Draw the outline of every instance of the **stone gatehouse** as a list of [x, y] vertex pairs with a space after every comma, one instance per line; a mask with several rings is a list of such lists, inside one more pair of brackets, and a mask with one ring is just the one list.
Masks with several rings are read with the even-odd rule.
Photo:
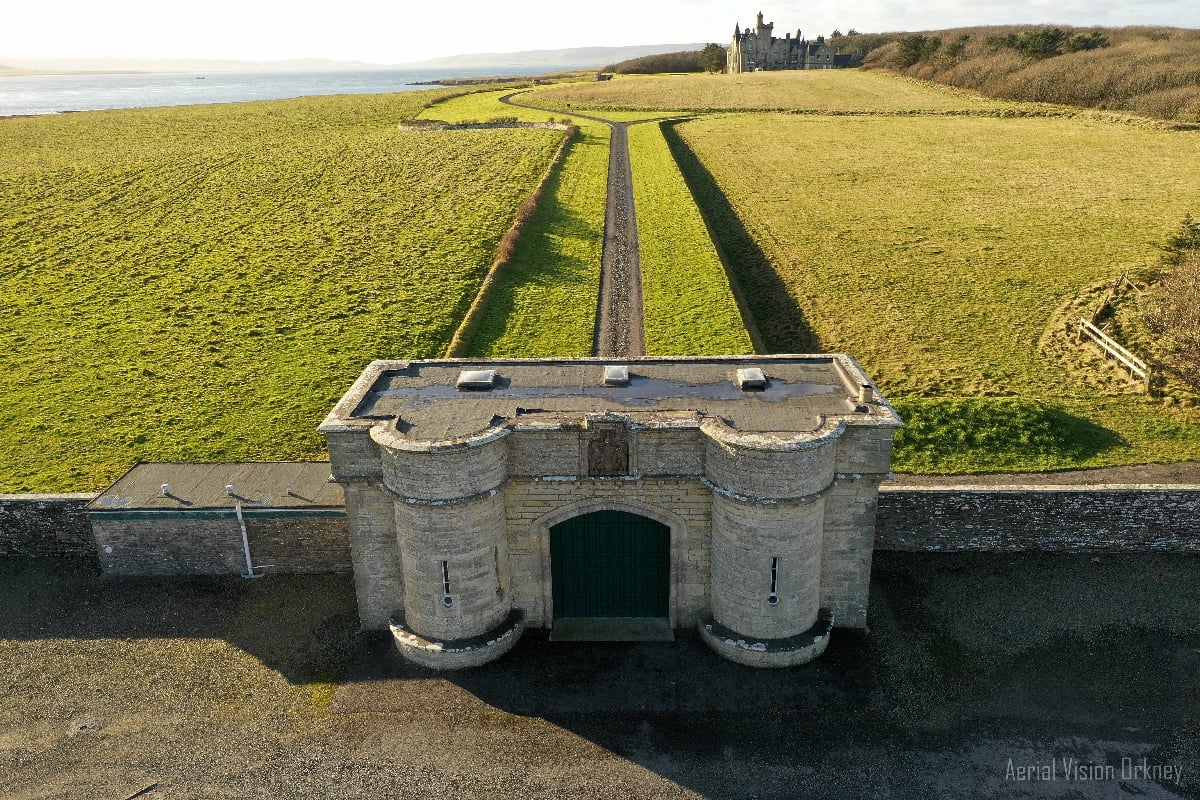
[[633, 620], [667, 629], [696, 626], [717, 653], [755, 666], [783, 666], [809, 661], [825, 649], [832, 626], [865, 626], [878, 485], [889, 474], [892, 436], [900, 420], [852, 358], [844, 355], [606, 360], [378, 361], [370, 365], [319, 428], [328, 438], [333, 477], [344, 490], [361, 623], [367, 629], [391, 628], [405, 657], [440, 669], [482, 664], [507, 652], [526, 626], [564, 630], [579, 622], [618, 625]]

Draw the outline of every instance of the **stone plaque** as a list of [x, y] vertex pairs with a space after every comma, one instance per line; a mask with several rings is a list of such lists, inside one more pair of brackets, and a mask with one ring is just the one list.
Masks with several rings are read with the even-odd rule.
[[587, 476], [611, 476], [628, 474], [629, 462], [629, 434], [627, 426], [621, 422], [592, 422], [589, 426], [589, 436], [587, 442]]

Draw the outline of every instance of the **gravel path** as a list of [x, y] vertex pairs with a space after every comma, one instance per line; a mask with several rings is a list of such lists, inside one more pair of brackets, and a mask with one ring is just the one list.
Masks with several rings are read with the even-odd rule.
[[[621, 359], [644, 356], [645, 352], [639, 247], [627, 134], [628, 123], [620, 123], [582, 114], [572, 116], [606, 124], [611, 130], [605, 231], [599, 299], [593, 349], [593, 355]], [[558, 109], [545, 108], [514, 101], [515, 93], [499, 98], [503, 104], [557, 113]]]

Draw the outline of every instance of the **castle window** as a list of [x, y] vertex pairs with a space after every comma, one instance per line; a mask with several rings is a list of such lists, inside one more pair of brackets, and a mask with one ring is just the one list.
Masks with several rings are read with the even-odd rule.
[[779, 601], [777, 592], [779, 560], [779, 558], [774, 556], [771, 561], [770, 580], [770, 590], [767, 602], [769, 606], [776, 606]]
[[503, 596], [503, 587], [500, 570], [498, 546], [494, 547], [494, 564], [496, 584], [496, 592], [497, 596]]
[[449, 608], [453, 606], [453, 599], [450, 592], [450, 581], [448, 571], [448, 562], [443, 560], [441, 565], [443, 588], [443, 606]]

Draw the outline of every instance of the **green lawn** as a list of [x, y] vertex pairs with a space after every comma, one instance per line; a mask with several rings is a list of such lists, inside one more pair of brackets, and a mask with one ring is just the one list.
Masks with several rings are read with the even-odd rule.
[[[551, 176], [538, 211], [523, 235], [511, 261], [503, 267], [468, 352], [478, 356], [584, 356], [591, 352], [603, 240], [608, 149], [608, 127], [580, 118], [581, 133], [562, 166]], [[749, 352], [753, 351], [721, 264], [698, 211], [656, 125], [644, 123], [629, 130], [641, 249], [647, 349], [653, 355]], [[561, 120], [564, 116], [499, 103], [509, 89], [451, 98], [425, 109], [421, 117], [448, 121], [489, 120], [512, 115], [523, 121]], [[654, 119], [655, 113], [604, 113], [603, 118]], [[520, 94], [519, 101], [536, 105], [548, 89]]]
[[[1200, 458], [1200, 415], [1190, 400], [1169, 406], [1134, 394], [1111, 396], [1039, 355], [1037, 343], [1058, 308], [1095, 281], [1144, 271], [1157, 260], [1156, 246], [1195, 205], [1200, 176], [1200, 140], [1188, 133], [1064, 119], [1014, 119], [959, 117], [806, 117], [775, 115], [728, 115], [684, 123], [677, 129], [729, 200], [738, 222], [723, 217], [722, 235], [762, 256], [741, 259], [755, 318], [773, 352], [819, 348], [850, 353], [859, 360], [912, 423], [899, 437], [896, 468], [938, 472], [1060, 468]], [[997, 449], [1000, 428], [1011, 434], [1012, 452]], [[978, 398], [964, 406], [958, 398]]]
[[709, 355], [750, 353], [754, 350], [744, 325], [723, 266], [694, 201], [657, 124], [647, 123], [629, 127], [628, 134], [641, 263], [646, 349], [648, 355]]
[[0, 492], [100, 489], [136, 460], [238, 460], [314, 458], [325, 450], [315, 425], [371, 358], [438, 357], [475, 294], [518, 203], [535, 187], [562, 139], [558, 131], [515, 130], [400, 132], [395, 124], [446, 91], [79, 114], [0, 121], [0, 337], [7, 359], [0, 381]]
[[[549, 176], [536, 212], [524, 230], [510, 261], [500, 269], [477, 328], [466, 349], [471, 356], [560, 357], [590, 355], [592, 350], [604, 233], [609, 130], [604, 124], [580, 120], [580, 131], [558, 168]], [[481, 92], [439, 103], [424, 111], [423, 117], [449, 121], [484, 120], [513, 116], [522, 121], [541, 122], [558, 115], [499, 103], [499, 98], [512, 90]]]

